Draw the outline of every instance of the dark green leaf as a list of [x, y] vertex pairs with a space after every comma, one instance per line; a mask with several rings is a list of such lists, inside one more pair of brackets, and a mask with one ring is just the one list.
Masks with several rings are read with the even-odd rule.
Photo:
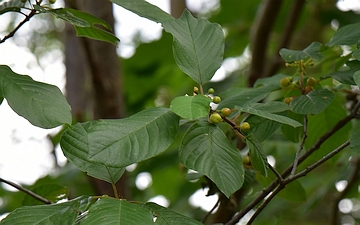
[[112, 2], [126, 9], [135, 13], [140, 16], [144, 17], [150, 20], [160, 23], [170, 20], [171, 20], [175, 19], [173, 17], [156, 6], [149, 3], [143, 0], [109, 0]]
[[81, 219], [81, 224], [88, 225], [107, 225], [114, 224], [125, 225], [129, 225], [154, 224], [154, 217], [151, 211], [145, 208], [138, 204], [134, 203], [130, 203], [125, 200], [116, 199], [112, 198], [105, 198], [101, 198], [92, 205], [91, 206], [85, 218]]
[[0, 96], [5, 98], [12, 109], [19, 115], [25, 118], [33, 125], [43, 128], [53, 128], [66, 123], [71, 125], [72, 119], [70, 107], [61, 91], [56, 86], [34, 81], [31, 77], [14, 73], [8, 66], [0, 65]]
[[286, 185], [286, 189], [285, 187], [279, 194], [279, 197], [281, 197], [289, 201], [294, 202], [305, 202], [307, 198], [305, 189], [304, 188], [298, 180], [296, 180]]
[[356, 23], [352, 24], [339, 28], [331, 39], [326, 45], [328, 46], [341, 45], [352, 45], [357, 44], [360, 36], [360, 23]]
[[251, 163], [254, 169], [255, 169], [261, 174], [266, 177], [267, 177], [267, 172], [268, 164], [266, 154], [263, 152], [262, 147], [260, 143], [253, 134], [249, 134], [246, 138], [246, 142], [249, 148], [249, 154], [251, 159]]
[[222, 64], [224, 48], [224, 35], [221, 26], [218, 24], [211, 23], [207, 20], [194, 18], [189, 11], [185, 10], [183, 14], [179, 19], [163, 22], [163, 26], [167, 32], [171, 33], [174, 37], [173, 46], [173, 51], [175, 60], [180, 69], [198, 83], [202, 85], [210, 81], [216, 71]]
[[183, 138], [179, 151], [179, 157], [182, 164], [188, 168], [195, 170], [207, 176], [216, 184], [220, 191], [228, 197], [236, 191], [242, 186], [244, 178], [244, 170], [241, 157], [238, 151], [228, 140], [226, 136], [218, 126], [205, 122], [199, 122], [194, 124], [188, 129]]
[[353, 75], [353, 78], [357, 86], [360, 87], [360, 70], [356, 71]]
[[323, 45], [321, 43], [317, 42], [313, 42], [313, 43], [308, 46], [308, 47], [301, 51], [302, 50], [291, 50], [283, 48], [280, 50], [280, 54], [283, 59], [288, 62], [292, 62], [296, 61], [305, 60], [309, 58], [310, 58], [314, 61], [321, 59], [323, 56], [323, 55], [319, 53], [319, 52]]
[[[291, 126], [284, 124], [281, 126], [281, 130], [284, 136], [289, 140], [296, 143], [299, 142], [302, 136], [304, 128], [303, 127], [299, 127], [295, 128]], [[301, 114], [297, 114], [290, 111], [287, 112], [287, 117], [288, 117], [297, 121], [301, 123], [303, 123], [304, 117], [305, 116]]]
[[253, 134], [257, 138], [259, 142], [262, 142], [270, 137], [281, 125], [281, 123], [261, 117], [253, 115], [251, 115], [245, 120], [251, 125], [251, 129], [249, 132]]
[[150, 158], [163, 152], [168, 148], [175, 138], [179, 125], [179, 117], [168, 109], [162, 108], [152, 108], [140, 112], [128, 118], [116, 120], [102, 120], [75, 124], [74, 126], [65, 131], [61, 139], [60, 144], [66, 157], [80, 169], [87, 172], [91, 176], [113, 183], [115, 183], [121, 176], [126, 166]]
[[291, 111], [292, 111], [299, 114], [317, 114], [324, 110], [331, 102], [334, 98], [334, 94], [330, 91], [325, 89], [319, 89], [321, 90], [316, 90], [312, 91], [306, 95], [302, 95], [296, 98], [290, 103]]
[[360, 50], [357, 50], [352, 53], [353, 57], [357, 59], [359, 62], [360, 60]]
[[[83, 12], [78, 11], [73, 9], [63, 8], [55, 9], [51, 10], [47, 10], [44, 8], [40, 11], [43, 13], [48, 13], [54, 15], [54, 16], [72, 24], [73, 25], [79, 27], [90, 27], [91, 25], [91, 21], [87, 21], [87, 19], [90, 19], [94, 17], [90, 15]], [[103, 25], [105, 24], [105, 27], [109, 26], [100, 19], [96, 19], [104, 23]], [[85, 16], [85, 19], [78, 16], [79, 14]], [[74, 15], [74, 13], [77, 14], [77, 15]]]
[[346, 84], [355, 85], [355, 80], [354, 82], [353, 76], [356, 71], [360, 70], [360, 62], [356, 60], [351, 60], [353, 61], [347, 61], [346, 63], [346, 67], [341, 68], [339, 71], [333, 72], [326, 76], [334, 77], [333, 78], [342, 83]]
[[197, 118], [204, 117], [208, 115], [210, 110], [210, 105], [211, 99], [205, 96], [201, 95], [197, 95], [195, 96], [184, 96], [178, 97], [172, 100], [171, 104], [170, 109], [179, 116], [183, 118], [192, 120]]
[[201, 225], [202, 223], [193, 219], [180, 214], [170, 210], [167, 208], [163, 207], [151, 202], [144, 204], [144, 207], [152, 211], [152, 213], [154, 216], [156, 220], [155, 225]]
[[358, 154], [360, 154], [360, 130], [355, 131], [351, 136], [350, 141], [350, 148], [355, 152]]
[[[37, 186], [30, 190], [37, 194], [55, 203], [56, 202], [63, 199], [67, 198], [68, 192], [68, 188], [58, 184], [44, 184]], [[23, 205], [34, 205], [45, 204], [36, 199], [29, 195], [25, 195], [23, 202]]]

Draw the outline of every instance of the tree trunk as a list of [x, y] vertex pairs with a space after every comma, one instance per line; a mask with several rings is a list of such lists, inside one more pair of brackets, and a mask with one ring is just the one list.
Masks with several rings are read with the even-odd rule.
[[[65, 50], [66, 77], [67, 81], [66, 87], [67, 97], [73, 111], [74, 120], [83, 121], [89, 119], [112, 118], [122, 118], [125, 114], [121, 72], [119, 58], [116, 53], [116, 47], [108, 43], [83, 38], [75, 37], [75, 32], [73, 28], [68, 26], [66, 31]], [[66, 7], [74, 8], [91, 14], [107, 22], [114, 28], [114, 18], [112, 12], [112, 4], [107, 0], [65, 0]], [[90, 180], [99, 196], [105, 194], [114, 196], [111, 184], [95, 179]], [[125, 197], [129, 196], [128, 189], [126, 183], [126, 176], [123, 176], [116, 185], [121, 196]]]

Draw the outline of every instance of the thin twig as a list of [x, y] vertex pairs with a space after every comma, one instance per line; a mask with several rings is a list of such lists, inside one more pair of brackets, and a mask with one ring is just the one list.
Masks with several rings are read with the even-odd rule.
[[299, 147], [299, 148], [296, 153], [293, 165], [293, 167], [291, 172], [291, 176], [295, 174], [298, 165], [300, 154], [304, 147], [306, 139], [307, 139], [308, 123], [308, 119], [307, 115], [304, 115], [304, 131], [302, 141]]
[[40, 201], [46, 204], [53, 204], [53, 202], [33, 192], [17, 184], [7, 180], [0, 178], [0, 182], [6, 183], [7, 184], [23, 192]]
[[218, 206], [220, 203], [220, 198], [219, 198], [216, 203], [210, 211], [205, 214], [201, 221], [202, 223], [206, 223], [205, 222], [207, 219], [211, 214]]
[[114, 194], [115, 198], [119, 199], [119, 196], [117, 188], [115, 184], [113, 183], [112, 182], [112, 187]]
[[282, 181], [283, 179], [283, 178], [279, 172], [268, 163], [268, 168], [269, 166], [270, 170], [273, 170], [271, 171], [275, 174], [279, 181]]

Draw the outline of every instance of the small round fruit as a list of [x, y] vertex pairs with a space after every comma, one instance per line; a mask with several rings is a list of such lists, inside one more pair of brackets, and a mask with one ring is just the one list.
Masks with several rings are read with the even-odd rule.
[[53, 4], [57, 1], [55, 0], [49, 0], [50, 5], [51, 4]]
[[315, 78], [313, 77], [309, 77], [307, 80], [307, 85], [310, 86], [314, 86], [317, 82]]
[[306, 94], [307, 94], [315, 89], [311, 86], [306, 86], [304, 91], [305, 93]]
[[208, 90], [208, 94], [212, 94], [216, 91], [212, 88], [209, 88]]
[[244, 132], [246, 132], [250, 130], [250, 124], [247, 122], [243, 122], [240, 126], [240, 130]]
[[221, 102], [221, 98], [218, 96], [214, 96], [212, 101], [216, 104], [219, 104]]
[[194, 85], [193, 92], [197, 94], [199, 92], [199, 88], [195, 86]]
[[222, 115], [226, 117], [230, 115], [231, 113], [231, 109], [229, 108], [223, 108], [221, 111]]
[[247, 154], [246, 156], [242, 158], [242, 160], [243, 164], [248, 165], [252, 164], [251, 163], [251, 160], [249, 156]]
[[286, 87], [290, 85], [291, 83], [291, 79], [287, 77], [286, 78], [282, 78], [280, 81], [281, 88], [282, 87]]
[[210, 115], [210, 122], [214, 124], [218, 124], [218, 123], [222, 122], [222, 118], [219, 113], [216, 113], [216, 112]]
[[286, 104], [290, 104], [293, 99], [292, 97], [286, 97], [284, 100], [284, 101]]

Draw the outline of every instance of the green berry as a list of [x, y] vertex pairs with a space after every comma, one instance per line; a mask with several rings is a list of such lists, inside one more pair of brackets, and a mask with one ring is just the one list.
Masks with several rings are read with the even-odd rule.
[[311, 77], [310, 76], [307, 80], [307, 85], [310, 86], [314, 86], [317, 82], [315, 78]]
[[57, 1], [55, 0], [49, 0], [50, 5], [51, 4], [53, 4]]
[[291, 83], [291, 79], [287, 77], [286, 78], [282, 78], [280, 81], [280, 86], [282, 87], [286, 87], [290, 85]]
[[246, 132], [250, 130], [250, 124], [247, 122], [243, 122], [240, 126], [240, 130], [244, 132]]
[[212, 88], [209, 88], [208, 90], [208, 94], [212, 94], [216, 91]]
[[215, 112], [216, 113], [211, 114], [210, 117], [210, 122], [214, 124], [218, 124], [218, 123], [222, 122], [222, 117], [219, 115], [221, 114], [219, 114]]
[[217, 104], [219, 104], [221, 102], [221, 98], [218, 96], [214, 96], [212, 101]]
[[231, 109], [229, 108], [223, 108], [221, 111], [222, 115], [226, 117], [230, 115], [231, 113]]
[[193, 92], [197, 94], [199, 92], [199, 88], [195, 86], [194, 85]]
[[293, 99], [292, 97], [286, 97], [284, 100], [284, 101], [286, 104], [290, 104]]

